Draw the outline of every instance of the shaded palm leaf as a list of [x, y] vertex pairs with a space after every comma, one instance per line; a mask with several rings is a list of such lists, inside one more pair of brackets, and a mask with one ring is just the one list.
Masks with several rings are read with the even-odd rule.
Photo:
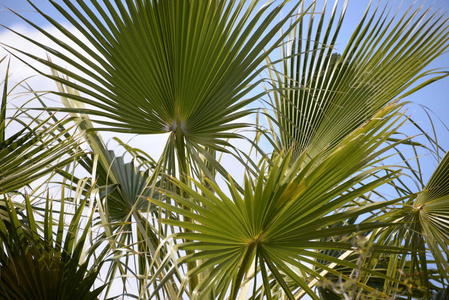
[[[85, 245], [92, 218], [92, 212], [88, 219], [85, 229], [79, 230], [82, 214], [85, 207], [85, 201], [80, 205], [73, 216], [67, 229], [64, 220], [66, 216], [64, 202], [61, 202], [61, 207], [59, 211], [59, 219], [55, 222], [52, 212], [53, 208], [51, 199], [47, 197], [44, 215], [44, 222], [42, 227], [35, 219], [36, 214], [31, 205], [31, 200], [26, 195], [26, 216], [20, 219], [10, 198], [2, 199], [8, 214], [8, 220], [0, 219], [0, 295], [2, 299], [42, 299], [95, 300], [106, 286], [101, 286], [91, 291], [94, 285], [101, 263], [97, 262], [90, 262], [89, 258], [95, 247], [86, 252]], [[54, 224], [57, 229], [56, 234], [52, 233]]]

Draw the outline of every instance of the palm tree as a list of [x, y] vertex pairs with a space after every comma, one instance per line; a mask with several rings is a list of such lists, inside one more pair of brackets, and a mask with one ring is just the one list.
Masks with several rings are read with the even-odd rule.
[[[432, 299], [435, 293], [444, 300], [449, 278], [447, 265], [449, 156], [445, 155], [427, 184], [421, 178], [409, 159], [399, 149], [406, 147], [413, 153], [432, 150], [402, 131], [404, 124], [414, 123], [406, 116], [402, 99], [436, 80], [446, 77], [449, 73], [425, 68], [449, 47], [449, 19], [444, 15], [412, 8], [403, 13], [389, 14], [385, 5], [369, 6], [346, 45], [338, 54], [335, 47], [346, 15], [348, 2], [321, 7], [314, 1], [279, 2], [194, 0], [68, 1], [50, 2], [79, 35], [29, 1], [30, 5], [65, 37], [64, 42], [24, 17], [24, 21], [49, 38], [55, 46], [46, 45], [16, 31], [19, 36], [46, 50], [53, 59], [40, 58], [24, 49], [10, 49], [18, 58], [37, 60], [51, 72], [32, 66], [38, 73], [56, 82], [58, 89], [52, 93], [61, 98], [65, 108], [43, 108], [49, 112], [62, 111], [68, 113], [91, 150], [83, 152], [80, 144], [67, 137], [69, 121], [56, 121], [57, 114], [39, 122], [45, 134], [70, 146], [64, 151], [47, 143], [49, 150], [62, 156], [75, 153], [71, 171], [61, 168], [69, 163], [67, 159], [47, 170], [63, 177], [48, 184], [73, 190], [91, 209], [78, 209], [66, 234], [75, 238], [79, 236], [71, 231], [87, 212], [88, 223], [81, 239], [83, 245], [87, 232], [93, 237], [88, 253], [98, 262], [90, 272], [73, 247], [64, 251], [77, 257], [71, 266], [90, 290], [93, 276], [104, 280], [106, 285], [92, 291], [94, 298], [104, 289], [103, 298], [110, 297], [116, 282], [122, 282], [122, 296], [146, 299], [298, 299], [306, 295], [314, 299]], [[121, 143], [132, 160], [108, 150], [99, 134], [101, 130], [147, 135], [170, 133], [161, 157], [153, 160], [146, 152]], [[31, 224], [31, 239], [22, 243], [37, 248], [61, 248], [61, 242], [51, 245], [50, 223], [54, 220], [47, 207], [43, 216], [45, 236]], [[12, 233], [33, 222], [30, 216], [41, 208], [25, 198], [26, 213], [21, 223], [12, 203], [5, 200], [5, 219], [24, 224], [10, 229]], [[243, 183], [230, 175], [218, 157], [225, 152], [245, 167]], [[241, 131], [251, 127], [257, 134], [250, 142], [257, 157], [232, 146], [233, 140], [245, 138]], [[22, 187], [12, 168], [3, 187], [4, 193]], [[261, 126], [234, 122], [250, 114], [267, 120]], [[252, 109], [261, 97], [271, 107], [260, 112]], [[11, 254], [24, 250], [8, 246], [7, 230], [1, 240]], [[417, 190], [409, 183], [409, 178], [420, 178]], [[383, 195], [384, 188], [394, 189], [398, 196]], [[29, 182], [44, 174], [41, 165]], [[11, 267], [6, 255], [1, 271]], [[62, 194], [60, 204], [69, 201]], [[35, 254], [30, 261], [41, 262]], [[79, 177], [87, 172], [89, 180]], [[67, 68], [53, 60], [62, 60]], [[429, 143], [439, 147], [429, 136]], [[58, 234], [66, 229], [60, 224]]]

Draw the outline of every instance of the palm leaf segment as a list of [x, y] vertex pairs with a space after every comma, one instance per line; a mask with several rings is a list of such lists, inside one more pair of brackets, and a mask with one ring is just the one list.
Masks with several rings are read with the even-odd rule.
[[107, 199], [108, 212], [112, 220], [119, 221], [123, 221], [127, 219], [133, 210], [147, 212], [148, 206], [148, 202], [144, 201], [142, 197], [148, 197], [151, 193], [147, 187], [149, 183], [150, 177], [148, 171], [142, 171], [135, 165], [134, 161], [126, 164], [121, 156], [116, 157], [112, 151], [108, 151], [107, 155], [111, 162], [111, 164], [108, 170], [98, 170], [103, 173], [99, 178], [102, 181], [106, 180], [102, 186], [100, 198], [106, 197]]
[[[0, 121], [0, 193], [8, 193], [19, 189], [41, 177], [52, 172], [56, 169], [61, 168], [74, 161], [82, 152], [74, 151], [75, 146], [79, 144], [79, 136], [74, 131], [74, 125], [64, 127], [73, 120], [67, 118], [52, 123], [52, 116], [40, 120], [41, 115], [37, 117], [30, 117], [30, 122], [25, 122], [27, 116], [25, 111], [17, 111], [15, 115], [10, 118], [5, 117], [8, 103], [8, 98], [12, 91], [8, 89], [8, 75], [7, 73], [3, 82]], [[17, 122], [24, 127], [11, 135], [8, 129], [13, 122]]]
[[407, 241], [411, 246], [419, 252], [415, 262], [411, 267], [410, 273], [418, 273], [424, 285], [430, 285], [427, 268], [427, 258], [421, 253], [428, 247], [432, 255], [441, 278], [441, 282], [449, 283], [449, 267], [448, 262], [449, 252], [447, 246], [449, 242], [449, 155], [447, 152], [432, 175], [424, 189], [409, 206], [407, 206], [400, 212], [406, 221], [410, 223]]
[[[177, 220], [163, 221], [192, 231], [176, 235], [180, 238], [193, 241], [180, 245], [181, 249], [198, 251], [182, 260], [186, 261], [197, 260], [203, 262], [192, 273], [205, 272], [205, 278], [196, 289], [200, 299], [223, 298], [230, 289], [231, 299], [235, 299], [244, 279], [259, 271], [263, 282], [263, 293], [272, 300], [270, 277], [274, 278], [290, 300], [298, 289], [290, 290], [287, 279], [314, 298], [319, 299], [308, 284], [310, 279], [321, 278], [320, 271], [340, 275], [327, 264], [335, 263], [356, 269], [354, 264], [314, 250], [331, 249], [350, 250], [353, 244], [347, 241], [331, 242], [319, 239], [331, 236], [349, 236], [357, 231], [361, 232], [386, 225], [385, 223], [377, 223], [340, 226], [331, 226], [386, 205], [377, 203], [339, 213], [335, 210], [394, 178], [398, 173], [390, 172], [366, 184], [357, 185], [384, 168], [374, 167], [379, 162], [376, 157], [391, 147], [377, 149], [396, 129], [388, 120], [398, 121], [401, 116], [387, 114], [397, 110], [397, 106], [391, 106], [377, 114], [375, 119], [352, 133], [319, 161], [315, 159], [304, 163], [309, 154], [305, 153], [295, 161], [290, 160], [291, 153], [284, 159], [280, 158], [267, 170], [254, 180], [246, 179], [243, 194], [230, 181], [228, 197], [218, 186], [211, 182], [212, 191], [200, 184], [196, 184], [202, 193], [196, 192], [183, 183], [177, 182], [191, 198], [187, 199], [171, 192], [165, 192], [186, 208], [175, 207], [161, 201], [150, 200], [165, 208], [184, 215], [195, 222], [185, 222]], [[384, 274], [371, 270], [365, 270], [378, 277], [387, 278]], [[256, 269], [250, 266], [255, 259]]]
[[[283, 50], [282, 56], [281, 71], [271, 73], [272, 83], [276, 88], [272, 95], [283, 148], [287, 149], [292, 146], [301, 151], [307, 148], [312, 156], [326, 147], [333, 147], [348, 134], [369, 119], [381, 108], [391, 101], [404, 97], [425, 85], [447, 75], [447, 73], [423, 70], [429, 63], [444, 52], [449, 46], [448, 20], [436, 13], [409, 8], [407, 13], [402, 16], [391, 15], [386, 8], [368, 6], [366, 11], [341, 54], [337, 54], [338, 48], [337, 40], [346, 14], [347, 0], [339, 14], [336, 0], [335, 5], [330, 14], [324, 13], [327, 9], [325, 4], [322, 10], [317, 8], [315, 2], [310, 11], [310, 16], [301, 20]], [[420, 85], [411, 88], [412, 84], [428, 75], [432, 75]]]
[[[84, 230], [79, 230], [82, 214], [85, 207], [85, 201], [79, 206], [71, 219], [68, 230], [65, 230], [65, 207], [62, 201], [58, 220], [54, 222], [52, 210], [53, 210], [51, 199], [47, 198], [44, 214], [45, 219], [43, 226], [35, 220], [35, 212], [31, 205], [31, 200], [26, 195], [26, 216], [21, 219], [10, 198], [2, 199], [2, 203], [7, 213], [6, 218], [0, 218], [0, 298], [16, 300], [27, 299], [33, 300], [48, 299], [95, 300], [105, 287], [99, 287], [91, 291], [97, 278], [100, 264], [96, 262], [89, 262], [89, 257], [92, 253], [84, 249], [92, 218], [91, 213]], [[56, 234], [52, 233], [56, 224]], [[67, 232], [64, 238], [63, 231]]]
[[[27, 37], [20, 35], [76, 68], [78, 72], [72, 72], [46, 60], [40, 60], [45, 64], [76, 80], [80, 85], [49, 76], [84, 93], [78, 100], [98, 108], [84, 111], [100, 116], [108, 117], [111, 121], [97, 120], [101, 124], [111, 126], [118, 131], [146, 134], [172, 132], [180, 139], [185, 139], [193, 145], [199, 144], [214, 147], [232, 135], [225, 132], [243, 125], [230, 122], [246, 115], [249, 111], [240, 111], [250, 100], [241, 101], [255, 86], [254, 80], [261, 70], [260, 65], [277, 42], [270, 44], [275, 36], [294, 10], [270, 28], [284, 5], [275, 6], [267, 5], [254, 12], [259, 1], [200, 1], [159, 0], [155, 1], [117, 1], [100, 3], [96, 0], [91, 0], [91, 6], [80, 0], [77, 7], [72, 1], [65, 0], [65, 9], [52, 0], [54, 7], [88, 40], [89, 45], [82, 41], [71, 32], [34, 6], [36, 10], [73, 42], [81, 47], [82, 52], [58, 39], [26, 20], [65, 50], [57, 51]], [[35, 59], [40, 59], [32, 54], [17, 50]], [[68, 54], [77, 58], [73, 61]]]
[[[98, 200], [99, 211], [101, 226], [105, 228], [104, 237], [109, 241], [109, 245], [97, 259], [104, 260], [111, 251], [114, 257], [107, 273], [108, 279], [112, 280], [118, 270], [123, 278], [123, 285], [129, 284], [129, 279], [126, 279], [130, 270], [127, 266], [136, 254], [138, 258], [138, 266], [139, 274], [138, 278], [139, 288], [142, 294], [147, 292], [149, 279], [154, 272], [163, 277], [166, 284], [167, 298], [176, 298], [176, 292], [171, 283], [170, 277], [165, 270], [161, 271], [165, 264], [161, 266], [156, 251], [163, 257], [167, 250], [159, 246], [165, 234], [161, 231], [155, 231], [148, 219], [151, 213], [151, 218], [158, 218], [158, 210], [144, 198], [152, 196], [157, 198], [157, 194], [152, 188], [158, 172], [154, 170], [152, 164], [143, 171], [135, 160], [125, 163], [123, 156], [116, 156], [113, 151], [108, 151], [100, 135], [94, 131], [93, 124], [88, 115], [72, 113], [71, 116], [76, 119], [78, 128], [83, 132], [85, 140], [95, 154], [93, 160], [86, 154], [79, 161], [90, 174], [95, 174], [95, 186], [90, 186], [86, 183], [86, 192], [93, 190], [91, 197]], [[84, 108], [83, 103], [66, 97], [61, 97], [62, 103], [69, 108]], [[58, 91], [79, 97], [78, 91], [58, 83]], [[69, 180], [73, 180], [73, 174], [60, 172]], [[107, 295], [113, 285], [111, 283], [106, 290]], [[137, 226], [132, 226], [134, 220]], [[55, 72], [55, 76], [60, 76]]]

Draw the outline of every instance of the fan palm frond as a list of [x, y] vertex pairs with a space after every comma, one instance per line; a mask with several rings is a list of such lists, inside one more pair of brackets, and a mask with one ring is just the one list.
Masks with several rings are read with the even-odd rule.
[[449, 22], [442, 14], [410, 7], [404, 15], [389, 12], [387, 7], [378, 6], [373, 8], [369, 5], [346, 45], [339, 55], [337, 42], [340, 32], [345, 25], [344, 20], [350, 5], [346, 0], [339, 14], [338, 0], [328, 15], [326, 3], [321, 11], [315, 1], [307, 18], [301, 18], [297, 30], [292, 33], [283, 49], [280, 70], [271, 71], [272, 84], [275, 88], [272, 94], [273, 104], [283, 146], [287, 149], [293, 145], [299, 152], [307, 148], [311, 155], [333, 147], [342, 139], [369, 119], [387, 104], [401, 99], [434, 81], [447, 76], [447, 72], [425, 69], [432, 61], [446, 51], [449, 46]]
[[[397, 201], [374, 203], [366, 206], [339, 212], [335, 210], [353, 201], [358, 197], [395, 178], [399, 172], [390, 172], [366, 184], [361, 184], [388, 167], [377, 167], [378, 156], [392, 146], [380, 147], [396, 130], [401, 116], [397, 111], [398, 106], [389, 106], [380, 112], [365, 126], [358, 129], [344, 139], [320, 161], [316, 158], [306, 163], [307, 151], [293, 161], [291, 152], [283, 159], [281, 155], [270, 169], [265, 167], [258, 178], [245, 180], [244, 192], [240, 194], [231, 180], [228, 186], [229, 192], [225, 193], [221, 188], [211, 182], [212, 191], [198, 183], [199, 193], [181, 182], [176, 182], [190, 197], [186, 198], [168, 191], [162, 191], [182, 204], [183, 208], [170, 205], [153, 199], [149, 200], [160, 206], [186, 216], [195, 222], [187, 222], [179, 220], [163, 220], [167, 223], [192, 230], [175, 235], [188, 241], [179, 246], [182, 250], [195, 250], [193, 254], [187, 256], [181, 261], [203, 260], [190, 274], [200, 273], [213, 267], [197, 287], [198, 299], [207, 299], [213, 295], [220, 300], [230, 290], [230, 299], [236, 299], [242, 281], [252, 272], [259, 273], [263, 280], [263, 290], [268, 299], [272, 298], [268, 273], [272, 276], [289, 299], [293, 299], [298, 287], [315, 299], [319, 299], [309, 284], [313, 279], [322, 278], [321, 271], [339, 276], [345, 276], [332, 268], [331, 264], [357, 268], [357, 264], [317, 251], [324, 249], [351, 250], [354, 245], [349, 239], [336, 242], [319, 240], [324, 237], [341, 236], [348, 237], [392, 224], [380, 223], [361, 223], [336, 226], [332, 225], [380, 208]], [[379, 272], [362, 268], [367, 272], [385, 279], [395, 280]], [[400, 248], [384, 248], [380, 246], [374, 251], [401, 252]], [[291, 291], [285, 277], [295, 283], [296, 288]], [[373, 289], [359, 282], [360, 286], [368, 290]]]

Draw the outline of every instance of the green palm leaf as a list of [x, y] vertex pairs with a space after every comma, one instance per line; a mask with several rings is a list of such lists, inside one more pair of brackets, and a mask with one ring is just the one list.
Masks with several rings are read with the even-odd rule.
[[[99, 271], [100, 262], [89, 261], [90, 256], [95, 250], [95, 246], [86, 252], [87, 238], [93, 214], [91, 213], [83, 230], [78, 229], [82, 223], [81, 219], [85, 206], [85, 201], [78, 207], [71, 219], [67, 229], [64, 221], [66, 215], [64, 201], [61, 202], [59, 213], [59, 220], [55, 221], [53, 217], [53, 207], [52, 200], [47, 196], [44, 212], [44, 222], [41, 226], [35, 219], [36, 211], [32, 208], [30, 198], [25, 195], [26, 216], [20, 218], [10, 198], [1, 199], [8, 214], [8, 219], [0, 218], [0, 270], [1, 274], [0, 281], [0, 298], [5, 299], [28, 299], [32, 300], [57, 299], [86, 300], [95, 300], [105, 287], [104, 285], [92, 290]], [[55, 235], [53, 232], [53, 225], [57, 230]]]
[[[76, 159], [82, 153], [74, 150], [74, 147], [79, 144], [79, 136], [73, 132], [75, 126], [68, 124], [74, 120], [66, 118], [52, 123], [52, 116], [42, 119], [42, 115], [35, 117], [31, 117], [30, 121], [26, 121], [26, 112], [19, 110], [10, 118], [6, 118], [6, 111], [8, 103], [8, 98], [12, 91], [8, 89], [8, 66], [3, 86], [0, 120], [0, 193], [6, 193], [18, 190], [39, 178], [52, 172], [56, 169], [62, 168]], [[21, 124], [23, 128], [13, 133], [9, 132], [9, 126]]]
[[[338, 47], [336, 43], [348, 10], [346, 1], [340, 14], [335, 4], [329, 15], [325, 4], [322, 10], [318, 9], [316, 2], [312, 5], [310, 17], [301, 19], [296, 31], [292, 33], [282, 53], [283, 57], [280, 70], [271, 72], [272, 84], [275, 88], [272, 97], [283, 146], [287, 149], [292, 146], [301, 151], [307, 148], [312, 156], [326, 148], [333, 147], [352, 131], [369, 119], [388, 103], [399, 100], [426, 85], [448, 75], [436, 70], [424, 71], [425, 67], [437, 57], [446, 51], [449, 45], [449, 24], [447, 18], [437, 13], [409, 8], [407, 15], [390, 14], [387, 9], [380, 6], [372, 8], [368, 5], [367, 9], [342, 52], [337, 55]], [[415, 85], [420, 80], [424, 83]]]
[[[60, 41], [29, 21], [25, 20], [63, 48], [62, 52], [48, 47], [20, 34], [23, 38], [27, 39], [75, 67], [78, 72], [72, 72], [44, 59], [41, 62], [76, 80], [81, 84], [70, 83], [54, 76], [47, 75], [84, 93], [75, 99], [91, 105], [97, 110], [83, 110], [92, 114], [108, 117], [111, 121], [95, 120], [100, 123], [114, 127], [112, 130], [144, 134], [170, 132], [192, 144], [199, 144], [214, 147], [218, 144], [226, 144], [225, 139], [236, 136], [227, 132], [231, 129], [240, 128], [242, 124], [230, 122], [247, 114], [248, 110], [240, 111], [244, 106], [254, 99], [242, 100], [256, 86], [255, 79], [262, 69], [260, 64], [283, 37], [273, 39], [279, 30], [288, 20], [294, 8], [278, 22], [273, 22], [279, 15], [284, 4], [263, 6], [256, 12], [258, 1], [177, 1], [115, 1], [113, 6], [108, 0], [103, 3], [93, 0], [89, 6], [83, 1], [77, 1], [78, 7], [70, 1], [64, 1], [64, 8], [52, 0], [55, 8], [89, 41], [90, 45], [86, 45], [68, 30], [32, 4], [34, 8], [70, 40], [81, 47], [82, 51]], [[32, 54], [17, 50], [32, 58], [39, 59]], [[73, 55], [77, 60], [71, 60], [67, 54]], [[67, 97], [75, 97], [67, 93]]]
[[[377, 157], [391, 147], [377, 149], [398, 128], [388, 121], [398, 122], [400, 118], [394, 105], [380, 112], [365, 126], [358, 129], [341, 141], [335, 149], [328, 152], [321, 160], [313, 159], [306, 164], [307, 152], [292, 161], [290, 152], [283, 160], [280, 156], [269, 169], [265, 166], [257, 179], [246, 178], [243, 193], [239, 192], [231, 180], [228, 186], [229, 193], [225, 193], [220, 187], [210, 182], [212, 191], [200, 184], [196, 185], [200, 193], [180, 182], [176, 183], [190, 196], [190, 200], [170, 191], [162, 191], [177, 200], [183, 207], [178, 207], [156, 200], [151, 201], [165, 208], [183, 215], [194, 221], [168, 220], [163, 221], [192, 231], [176, 234], [178, 238], [190, 241], [181, 244], [179, 249], [196, 251], [180, 260], [184, 262], [195, 261], [204, 261], [187, 275], [197, 274], [212, 269], [199, 284], [196, 291], [199, 299], [207, 299], [215, 294], [220, 300], [230, 291], [230, 299], [235, 299], [244, 278], [252, 271], [250, 267], [253, 260], [263, 279], [264, 293], [269, 299], [271, 289], [268, 277], [268, 271], [282, 289], [289, 299], [293, 299], [298, 287], [313, 298], [318, 299], [308, 282], [316, 278], [322, 279], [321, 270], [339, 276], [339, 272], [328, 266], [331, 262], [357, 269], [357, 264], [315, 251], [326, 249], [351, 250], [353, 245], [349, 240], [336, 242], [321, 240], [326, 237], [350, 235], [386, 226], [384, 222], [339, 226], [331, 226], [385, 206], [385, 203], [377, 203], [341, 212], [334, 211], [396, 177], [398, 172], [391, 172], [366, 184], [360, 184], [386, 167], [376, 167]], [[384, 279], [394, 280], [379, 272], [362, 269]], [[290, 290], [285, 278], [295, 282], [295, 290]], [[397, 252], [399, 248], [384, 248], [380, 246], [377, 250]], [[370, 290], [371, 288], [359, 282], [360, 287]]]

